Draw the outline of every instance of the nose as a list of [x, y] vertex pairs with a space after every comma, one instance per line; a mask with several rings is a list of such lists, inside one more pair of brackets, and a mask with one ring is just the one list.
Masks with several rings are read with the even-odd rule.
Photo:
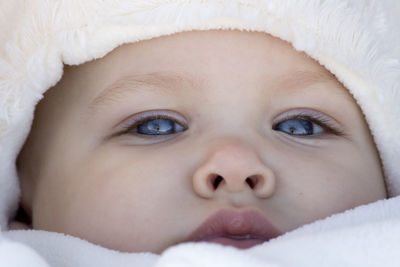
[[260, 198], [267, 198], [273, 195], [275, 188], [275, 176], [272, 170], [261, 161], [256, 151], [245, 144], [235, 143], [226, 144], [218, 147], [209, 154], [206, 159], [195, 171], [193, 178], [193, 187], [195, 192], [202, 198], [212, 198], [219, 191], [226, 191], [231, 193], [235, 193], [247, 190], [252, 192], [256, 196]]

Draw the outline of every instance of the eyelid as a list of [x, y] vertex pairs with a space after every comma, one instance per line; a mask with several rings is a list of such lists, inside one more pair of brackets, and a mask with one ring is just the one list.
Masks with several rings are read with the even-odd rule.
[[121, 135], [136, 127], [140, 124], [147, 121], [158, 119], [168, 119], [173, 120], [181, 124], [184, 128], [188, 128], [187, 120], [181, 115], [178, 112], [169, 110], [148, 110], [146, 111], [142, 111], [138, 113], [132, 115], [127, 119], [122, 122], [118, 127], [117, 133], [116, 133], [111, 136], [116, 136]]
[[273, 128], [278, 124], [286, 120], [293, 119], [305, 119], [317, 124], [321, 126], [325, 130], [329, 133], [339, 136], [344, 136], [346, 135], [340, 123], [336, 120], [330, 116], [322, 112], [310, 109], [299, 108], [301, 109], [293, 109], [282, 113], [276, 117], [273, 123]]

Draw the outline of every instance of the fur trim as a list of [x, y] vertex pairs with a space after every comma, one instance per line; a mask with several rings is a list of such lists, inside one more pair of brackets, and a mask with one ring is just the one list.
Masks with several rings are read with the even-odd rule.
[[398, 167], [400, 151], [400, 42], [399, 26], [400, 3], [396, 0], [368, 0], [362, 1], [340, 0], [263, 0], [111, 0], [107, 1], [95, 0], [35, 0], [31, 1], [17, 0], [10, 1], [2, 0], [0, 4], [0, 183], [0, 228], [6, 228], [8, 220], [16, 210], [19, 194], [15, 160], [29, 131], [35, 106], [47, 89], [56, 84], [62, 75], [63, 64], [76, 65], [101, 57], [121, 44], [138, 41], [189, 30], [234, 29], [266, 32], [292, 43], [296, 50], [304, 51], [331, 71], [350, 90], [365, 114], [381, 156], [391, 196], [400, 195], [400, 171]]

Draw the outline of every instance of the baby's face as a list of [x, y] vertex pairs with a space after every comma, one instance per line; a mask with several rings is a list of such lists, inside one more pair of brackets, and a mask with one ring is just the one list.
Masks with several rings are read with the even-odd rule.
[[169, 246], [186, 241], [209, 241], [241, 247], [249, 247], [308, 223], [362, 204], [385, 198], [386, 194], [378, 155], [361, 112], [345, 88], [324, 68], [304, 54], [296, 51], [289, 44], [265, 34], [233, 31], [210, 31], [185, 33], [122, 46], [103, 58], [77, 67], [67, 67], [60, 83], [49, 91], [39, 105], [31, 134], [18, 161], [23, 193], [22, 205], [32, 217], [34, 228], [71, 234], [112, 249], [134, 252], [141, 251], [161, 252]]

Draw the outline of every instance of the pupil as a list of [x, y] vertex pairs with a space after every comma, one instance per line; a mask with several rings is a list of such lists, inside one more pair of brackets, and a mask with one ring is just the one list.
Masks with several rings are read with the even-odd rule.
[[276, 124], [275, 130], [278, 130], [291, 135], [304, 135], [302, 136], [308, 135], [312, 135], [314, 134], [314, 130], [313, 123], [305, 119], [289, 119], [287, 120], [282, 122], [277, 125]]
[[143, 123], [138, 126], [137, 131], [138, 133], [148, 135], [169, 134], [173, 132], [174, 128], [174, 122], [170, 120], [166, 119], [154, 119], [156, 120], [152, 120]]

